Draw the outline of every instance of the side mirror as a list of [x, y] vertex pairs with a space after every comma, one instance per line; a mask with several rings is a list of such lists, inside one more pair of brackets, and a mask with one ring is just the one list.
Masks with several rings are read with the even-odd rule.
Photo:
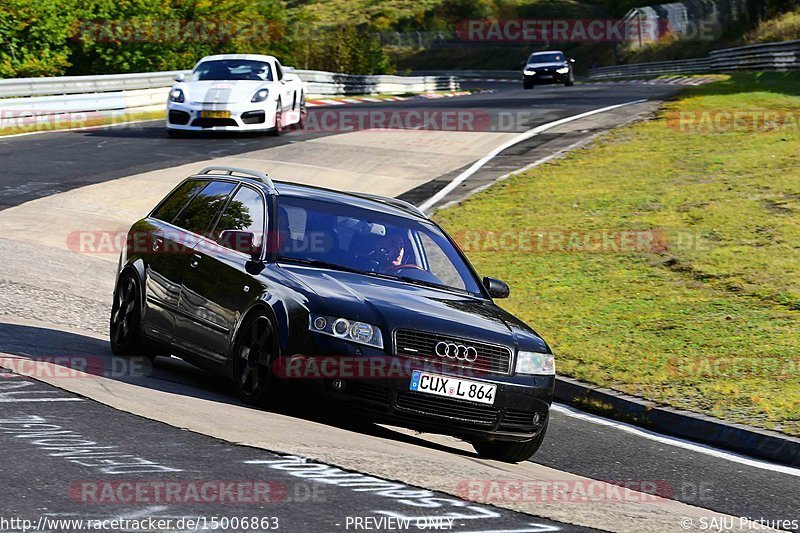
[[223, 230], [218, 239], [218, 243], [222, 246], [245, 254], [255, 260], [260, 259], [261, 249], [254, 245], [255, 235], [251, 232], [236, 230]]
[[187, 76], [183, 73], [178, 73], [175, 77], [175, 81], [180, 82], [181, 82], [185, 81], [186, 77]]
[[483, 277], [483, 284], [492, 298], [507, 298], [510, 293], [510, 288], [506, 283], [498, 279], [487, 277]]
[[575, 59], [574, 58], [570, 58], [569, 60], [571, 63], [575, 63]]

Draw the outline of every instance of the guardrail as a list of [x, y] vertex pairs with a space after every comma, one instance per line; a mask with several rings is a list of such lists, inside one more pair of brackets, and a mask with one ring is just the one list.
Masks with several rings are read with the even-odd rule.
[[675, 73], [705, 73], [741, 70], [787, 70], [800, 68], [800, 40], [783, 42], [759, 44], [713, 51], [706, 58], [672, 61], [644, 63], [595, 68], [589, 71], [589, 78], [596, 79], [668, 74]]
[[[8, 79], [0, 80], [0, 120], [4, 111], [21, 112], [44, 116], [69, 113], [109, 111], [133, 109], [140, 110], [157, 109], [165, 107], [168, 91], [178, 73], [188, 74], [189, 70], [164, 72], [44, 78]], [[341, 96], [363, 94], [394, 94], [421, 93], [445, 90], [457, 90], [459, 86], [458, 79], [451, 76], [414, 76], [410, 77], [381, 75], [369, 76], [343, 74], [320, 71], [286, 69], [307, 83], [308, 96]]]

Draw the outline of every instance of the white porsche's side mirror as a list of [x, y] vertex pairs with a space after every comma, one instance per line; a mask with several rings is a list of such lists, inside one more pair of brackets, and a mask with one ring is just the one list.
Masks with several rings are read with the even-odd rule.
[[181, 82], [185, 81], [186, 77], [187, 76], [183, 73], [178, 73], [175, 77], [175, 81], [180, 82]]

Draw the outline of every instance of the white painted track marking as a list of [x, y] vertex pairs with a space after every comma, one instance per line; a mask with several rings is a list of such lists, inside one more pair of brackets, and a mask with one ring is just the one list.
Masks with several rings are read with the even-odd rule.
[[418, 206], [421, 210], [426, 211], [434, 206], [448, 194], [491, 160], [505, 150], [517, 144], [533, 137], [542, 132], [563, 124], [600, 113], [623, 107], [645, 102], [646, 98], [633, 101], [605, 107], [567, 117], [538, 126], [527, 131], [511, 139], [493, 150], [488, 154], [477, 161], [467, 169], [456, 177], [446, 186], [430, 198]]
[[630, 434], [653, 441], [726, 460], [759, 469], [800, 477], [800, 469], [789, 466], [771, 463], [764, 461], [747, 457], [739, 454], [718, 449], [707, 445], [695, 443], [686, 440], [657, 433], [625, 423], [619, 422], [582, 412], [568, 406], [560, 404], [552, 404], [551, 410], [570, 417], [609, 427], [613, 427]]

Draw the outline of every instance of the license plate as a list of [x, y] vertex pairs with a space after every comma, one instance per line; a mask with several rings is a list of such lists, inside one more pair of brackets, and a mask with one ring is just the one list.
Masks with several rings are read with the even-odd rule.
[[492, 405], [495, 399], [496, 385], [418, 371], [413, 371], [410, 385], [410, 390], [423, 393], [459, 399]]
[[553, 77], [552, 75], [541, 75], [540, 77], [543, 79], [549, 79]]
[[230, 118], [230, 111], [201, 111], [201, 118]]

